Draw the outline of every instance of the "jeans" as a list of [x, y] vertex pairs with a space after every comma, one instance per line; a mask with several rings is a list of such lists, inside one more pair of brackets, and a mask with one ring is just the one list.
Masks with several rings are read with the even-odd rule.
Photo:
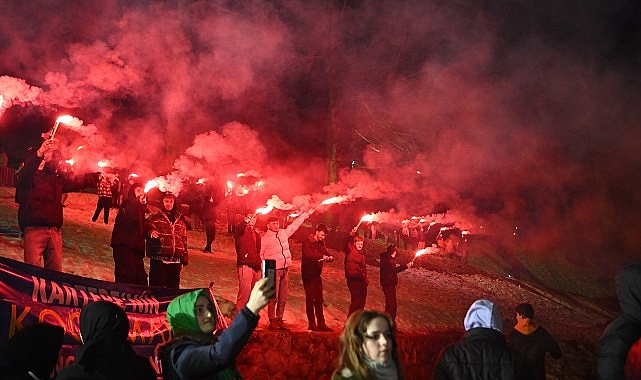
[[24, 259], [25, 263], [34, 265], [57, 271], [62, 271], [62, 251], [63, 247], [61, 230], [55, 227], [26, 227], [23, 235]]
[[358, 280], [348, 279], [347, 282], [350, 293], [350, 304], [348, 313], [348, 317], [354, 312], [365, 308], [366, 301], [367, 295], [367, 288], [368, 284], [362, 280]]
[[282, 319], [284, 312], [288, 291], [288, 283], [289, 277], [287, 268], [282, 269], [276, 269], [275, 277], [275, 296], [269, 300], [268, 305], [268, 315], [270, 320], [275, 319]]
[[325, 322], [323, 310], [323, 288], [321, 276], [314, 276], [312, 277], [305, 277], [302, 279], [305, 293], [306, 310], [309, 326], [321, 326], [325, 325]]
[[238, 312], [244, 307], [245, 307], [250, 297], [251, 292], [255, 284], [260, 278], [261, 274], [260, 270], [254, 269], [245, 265], [237, 267], [238, 275], [239, 286], [236, 304], [236, 311]]

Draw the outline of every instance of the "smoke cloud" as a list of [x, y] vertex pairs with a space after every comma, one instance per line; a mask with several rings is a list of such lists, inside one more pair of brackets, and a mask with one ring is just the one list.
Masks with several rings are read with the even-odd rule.
[[[515, 228], [519, 228], [522, 247], [546, 250], [637, 252], [641, 245], [639, 215], [641, 174], [640, 83], [641, 7], [635, 2], [622, 0], [605, 3], [543, 1], [535, 7], [522, 2], [500, 0], [476, 4], [413, 0], [400, 3], [365, 1], [295, 1], [230, 3], [222, 1], [84, 1], [80, 3], [37, 0], [0, 3], [0, 140], [15, 165], [61, 115], [66, 113], [84, 122], [78, 127], [63, 125], [55, 135], [64, 158], [74, 158], [77, 171], [96, 171], [99, 160], [148, 178], [166, 178], [178, 192], [185, 183], [200, 177], [219, 184], [238, 180], [237, 173], [251, 173], [263, 182], [252, 207], [263, 207], [268, 200], [301, 211], [334, 196], [345, 196], [345, 202], [327, 208], [340, 213], [343, 207], [369, 201], [361, 212], [377, 214], [380, 220], [396, 221], [448, 210], [448, 217], [463, 221], [473, 233], [482, 230], [512, 237]], [[337, 145], [337, 182], [330, 184], [327, 157], [330, 143]]]

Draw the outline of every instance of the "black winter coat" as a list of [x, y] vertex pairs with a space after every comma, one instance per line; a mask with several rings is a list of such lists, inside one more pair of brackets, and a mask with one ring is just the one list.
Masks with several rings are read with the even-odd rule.
[[36, 150], [28, 153], [24, 166], [16, 176], [16, 200], [19, 204], [18, 215], [19, 226], [23, 232], [26, 227], [52, 227], [61, 228], [63, 223], [62, 193], [72, 191], [83, 186], [73, 182], [55, 171], [55, 167], [50, 167], [49, 162], [42, 171], [37, 169], [43, 159], [37, 156]]
[[380, 258], [380, 281], [381, 287], [385, 287], [396, 286], [398, 283], [398, 276], [397, 274], [404, 270], [408, 269], [407, 264], [397, 266], [395, 257], [392, 257], [388, 252], [382, 252]]
[[464, 380], [531, 380], [533, 372], [530, 364], [523, 356], [508, 347], [503, 336], [499, 331], [488, 328], [473, 328], [466, 332], [461, 341], [445, 347], [441, 353], [436, 366], [434, 376], [434, 380], [450, 380], [457, 379]]
[[145, 249], [145, 217], [146, 205], [140, 203], [133, 193], [134, 188], [131, 188], [126, 200], [122, 204], [115, 219], [111, 240], [111, 247], [123, 246], [128, 248], [140, 257], [144, 257]]
[[311, 278], [320, 276], [322, 272], [324, 260], [323, 260], [324, 256], [329, 256], [325, 244], [323, 240], [317, 241], [314, 239], [313, 235], [309, 235], [303, 242], [301, 248], [302, 252], [301, 263], [301, 278]]
[[597, 357], [595, 379], [624, 379], [626, 359], [631, 348], [641, 337], [641, 264], [630, 264], [623, 268], [616, 276], [617, 294], [621, 308], [621, 315], [608, 325], [599, 341], [596, 355]]

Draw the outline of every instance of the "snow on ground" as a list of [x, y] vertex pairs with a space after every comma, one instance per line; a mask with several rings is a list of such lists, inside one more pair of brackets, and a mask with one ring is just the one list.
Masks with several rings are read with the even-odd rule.
[[[399, 274], [398, 296], [399, 304], [397, 321], [403, 333], [442, 329], [462, 329], [462, 320], [470, 304], [478, 298], [490, 298], [500, 305], [507, 331], [514, 325], [513, 309], [519, 302], [533, 303], [539, 321], [558, 339], [583, 347], [578, 350], [578, 356], [589, 356], [592, 347], [604, 327], [615, 315], [616, 310], [609, 310], [581, 296], [556, 292], [500, 274], [490, 274], [472, 266], [465, 267], [440, 257], [427, 257], [425, 268], [412, 268]], [[112, 210], [109, 224], [90, 221], [98, 196], [86, 193], [71, 193], [66, 203], [63, 233], [64, 244], [63, 267], [66, 272], [113, 282], [113, 261], [109, 243], [116, 210]], [[220, 224], [212, 255], [201, 252], [205, 240], [204, 231], [189, 231], [190, 264], [182, 270], [181, 284], [184, 288], [207, 287], [213, 281], [215, 293], [222, 299], [221, 307], [227, 314], [232, 310], [237, 288], [237, 282], [233, 239]], [[349, 301], [349, 294], [344, 277], [342, 252], [335, 251], [336, 261], [325, 265], [323, 273], [327, 323], [338, 332], [344, 324]], [[14, 188], [0, 188], [0, 255], [22, 261], [20, 239], [11, 231], [17, 231], [17, 206], [14, 202]], [[290, 271], [289, 295], [284, 319], [293, 330], [306, 331], [307, 323], [304, 310], [304, 295], [300, 273], [300, 242], [292, 241], [291, 245], [295, 261]], [[384, 310], [384, 304], [377, 267], [370, 265], [367, 308]], [[265, 328], [267, 319], [264, 311], [258, 328]], [[583, 358], [583, 366], [589, 365], [589, 358]], [[593, 293], [586, 289], [586, 294]]]

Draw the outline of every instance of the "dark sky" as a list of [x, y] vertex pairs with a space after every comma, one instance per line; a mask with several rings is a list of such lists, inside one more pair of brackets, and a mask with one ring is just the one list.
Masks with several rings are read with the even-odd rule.
[[[641, 7], [639, 1], [434, 1], [430, 0], [390, 1], [107, 1], [1, 0], [0, 11], [0, 141], [15, 159], [65, 112], [83, 121], [82, 127], [60, 127], [59, 142], [64, 155], [75, 158], [79, 169], [95, 170], [95, 162], [105, 159], [148, 176], [170, 174], [173, 180], [189, 175], [229, 178], [235, 173], [253, 171], [267, 179], [267, 189], [285, 201], [303, 206], [327, 194], [349, 194], [355, 199], [392, 199], [393, 208], [368, 210], [392, 218], [428, 214], [438, 203], [445, 203], [474, 229], [485, 222], [497, 231], [508, 231], [518, 225], [529, 235], [528, 244], [541, 247], [565, 245], [630, 253], [641, 247], [640, 195], [641, 151], [640, 127]], [[334, 125], [339, 147], [340, 183], [325, 189], [328, 126]], [[353, 160], [357, 169], [348, 170]]]

